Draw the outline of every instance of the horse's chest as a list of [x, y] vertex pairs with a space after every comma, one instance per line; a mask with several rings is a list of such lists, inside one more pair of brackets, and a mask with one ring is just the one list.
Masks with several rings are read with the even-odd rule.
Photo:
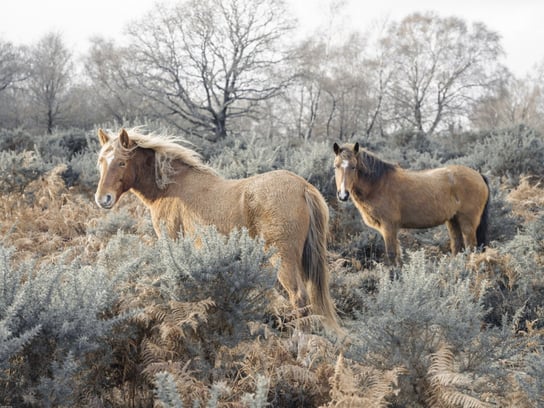
[[371, 227], [379, 229], [381, 226], [380, 216], [374, 207], [373, 207], [359, 203], [355, 206], [357, 206], [362, 216], [363, 220], [365, 224]]

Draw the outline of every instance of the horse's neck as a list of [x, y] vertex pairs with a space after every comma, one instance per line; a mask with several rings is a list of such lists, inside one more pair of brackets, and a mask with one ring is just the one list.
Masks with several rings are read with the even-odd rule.
[[354, 184], [354, 188], [352, 194], [356, 200], [364, 203], [371, 195], [374, 189], [373, 186], [374, 183], [368, 182], [370, 181], [364, 179], [364, 176], [358, 176], [356, 181]]
[[206, 197], [204, 197], [210, 190], [210, 186], [221, 181], [221, 177], [211, 172], [190, 167], [184, 164], [173, 163], [174, 172], [169, 183], [163, 188], [159, 188], [155, 177], [140, 177], [137, 183], [133, 186], [132, 191], [151, 209], [159, 203], [165, 201], [165, 199], [174, 197], [182, 203], [188, 208], [198, 208]]
[[355, 199], [361, 203], [361, 205], [366, 207], [368, 205], [368, 201], [373, 199], [380, 191], [386, 182], [387, 174], [382, 175], [379, 179], [375, 180], [371, 180], [366, 174], [365, 176], [365, 171], [358, 171], [357, 179], [355, 183], [353, 194]]

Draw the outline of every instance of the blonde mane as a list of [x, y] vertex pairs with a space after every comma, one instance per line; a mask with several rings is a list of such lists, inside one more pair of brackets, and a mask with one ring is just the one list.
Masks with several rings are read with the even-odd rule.
[[114, 150], [123, 157], [128, 159], [133, 150], [139, 147], [153, 150], [155, 154], [156, 184], [160, 189], [164, 189], [167, 185], [172, 183], [171, 177], [176, 173], [171, 163], [178, 160], [190, 167], [205, 173], [217, 175], [215, 170], [203, 163], [200, 154], [195, 151], [181, 145], [180, 143], [189, 143], [184, 139], [178, 136], [160, 135], [152, 133], [146, 134], [140, 133], [136, 127], [131, 129], [126, 129], [130, 139], [135, 144], [130, 147], [126, 148], [120, 144], [118, 135], [113, 136], [107, 144], [103, 146], [100, 152], [100, 156], [104, 155], [107, 151]]

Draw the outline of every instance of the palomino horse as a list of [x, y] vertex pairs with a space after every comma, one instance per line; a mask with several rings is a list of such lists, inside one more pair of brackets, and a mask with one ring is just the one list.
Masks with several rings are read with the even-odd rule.
[[143, 202], [150, 211], [155, 231], [159, 236], [163, 225], [170, 237], [175, 238], [181, 233], [192, 234], [198, 225], [213, 225], [224, 235], [235, 229], [246, 228], [251, 236], [263, 238], [267, 246], [276, 248], [276, 259], [280, 261], [278, 276], [279, 281], [286, 290], [295, 308], [302, 308], [310, 305], [315, 313], [323, 315], [330, 326], [337, 328], [337, 316], [329, 291], [329, 275], [326, 256], [329, 213], [327, 204], [317, 189], [302, 178], [288, 171], [278, 170], [238, 180], [229, 180], [222, 177], [201, 161], [197, 153], [177, 143], [180, 139], [140, 134], [122, 129], [118, 136], [112, 136], [99, 129], [98, 134], [102, 147], [99, 156], [100, 179], [95, 196], [98, 206], [107, 209], [112, 208], [123, 194], [130, 190]]
[[358, 143], [340, 146], [334, 143], [335, 160], [334, 164], [338, 199], [345, 202], [351, 196], [365, 223], [380, 232], [385, 242], [387, 261], [399, 265], [401, 254], [397, 235], [400, 228], [427, 228], [446, 223], [451, 241], [451, 250], [455, 254], [465, 248], [469, 249], [487, 244], [487, 223], [490, 192], [486, 178], [476, 171], [467, 167], [456, 165], [421, 171], [409, 171], [391, 163], [385, 162], [366, 150], [360, 149]]

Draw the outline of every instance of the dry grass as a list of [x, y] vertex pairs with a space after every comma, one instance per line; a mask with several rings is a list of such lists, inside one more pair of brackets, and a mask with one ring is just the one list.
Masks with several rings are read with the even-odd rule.
[[[66, 255], [67, 250], [74, 249], [74, 256], [79, 256], [92, 261], [104, 243], [97, 237], [87, 233], [89, 227], [93, 227], [106, 217], [105, 212], [100, 210], [89, 193], [75, 188], [67, 188], [62, 178], [62, 174], [66, 169], [66, 165], [59, 165], [43, 177], [30, 183], [22, 193], [16, 192], [2, 195], [2, 210], [0, 216], [0, 232], [4, 237], [4, 244], [16, 248], [17, 259], [26, 259], [35, 258], [41, 261], [50, 261], [56, 258], [61, 254]], [[127, 195], [119, 207], [125, 209], [137, 220], [146, 220], [145, 210], [133, 196]]]
[[542, 179], [538, 179], [534, 177], [525, 177], [521, 180], [520, 184], [509, 193], [507, 199], [511, 203], [515, 214], [522, 217], [526, 222], [533, 220], [544, 212], [544, 187], [542, 184]]

